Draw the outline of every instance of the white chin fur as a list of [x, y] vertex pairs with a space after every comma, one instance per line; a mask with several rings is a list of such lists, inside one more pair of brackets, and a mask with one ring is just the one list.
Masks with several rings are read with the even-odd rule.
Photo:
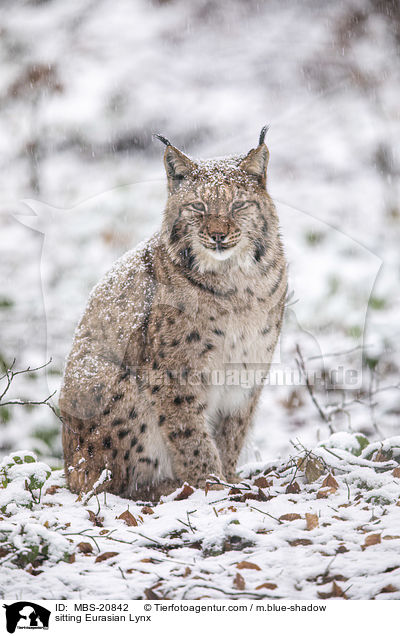
[[[235, 267], [235, 266], [240, 268], [244, 271], [249, 271], [253, 263], [247, 244], [243, 243], [230, 249], [218, 252], [201, 246], [198, 255], [198, 266], [199, 272], [214, 271], [216, 267], [226, 267], [221, 264], [226, 262], [226, 266]], [[220, 266], [216, 265], [221, 262]]]
[[233, 255], [234, 249], [232, 248], [230, 249], [222, 251], [210, 250], [209, 251], [209, 255], [214, 259], [220, 261], [224, 261], [228, 259]]

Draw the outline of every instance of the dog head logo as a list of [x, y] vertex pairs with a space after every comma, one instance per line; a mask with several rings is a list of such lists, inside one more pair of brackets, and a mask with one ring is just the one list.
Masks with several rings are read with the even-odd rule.
[[7, 631], [12, 634], [15, 632], [16, 628], [29, 629], [48, 629], [49, 620], [51, 612], [45, 608], [32, 602], [18, 602], [8, 605], [3, 605], [6, 611], [6, 623]]

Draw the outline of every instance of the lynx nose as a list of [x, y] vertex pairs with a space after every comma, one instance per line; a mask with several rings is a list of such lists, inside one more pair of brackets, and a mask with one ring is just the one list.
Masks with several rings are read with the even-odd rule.
[[226, 237], [226, 233], [216, 232], [212, 232], [214, 233], [210, 233], [210, 237], [217, 243], [219, 243], [223, 241]]

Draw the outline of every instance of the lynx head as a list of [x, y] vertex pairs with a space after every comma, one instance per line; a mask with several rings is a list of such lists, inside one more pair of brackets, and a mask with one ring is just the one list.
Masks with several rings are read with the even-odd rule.
[[277, 236], [278, 226], [274, 206], [266, 191], [266, 174], [269, 152], [264, 142], [267, 126], [261, 130], [258, 146], [245, 155], [200, 161], [189, 158], [162, 136], [156, 135], [166, 146], [164, 160], [168, 183], [168, 198], [162, 228], [162, 239], [173, 261], [191, 269], [201, 272], [216, 272], [239, 266], [249, 268], [268, 258], [268, 248]]

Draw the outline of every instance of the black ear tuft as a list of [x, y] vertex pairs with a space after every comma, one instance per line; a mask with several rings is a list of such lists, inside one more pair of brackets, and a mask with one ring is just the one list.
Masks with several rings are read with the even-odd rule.
[[166, 138], [163, 136], [159, 134], [154, 133], [153, 136], [161, 141], [164, 145], [168, 146], [172, 146], [171, 142]]
[[266, 173], [269, 156], [269, 152], [267, 147], [264, 142], [266, 134], [270, 126], [266, 125], [262, 129], [260, 133], [258, 146], [250, 151], [239, 164], [239, 167], [249, 174], [257, 178], [262, 186], [265, 187], [266, 183]]
[[269, 125], [265, 125], [261, 130], [259, 138], [259, 146], [263, 144], [264, 144], [265, 137], [270, 127]]
[[167, 142], [164, 157], [164, 163], [167, 175], [169, 191], [172, 193], [177, 190], [181, 182], [192, 172], [196, 169], [197, 165], [183, 153], [169, 143], [166, 139], [162, 138], [163, 143]]

